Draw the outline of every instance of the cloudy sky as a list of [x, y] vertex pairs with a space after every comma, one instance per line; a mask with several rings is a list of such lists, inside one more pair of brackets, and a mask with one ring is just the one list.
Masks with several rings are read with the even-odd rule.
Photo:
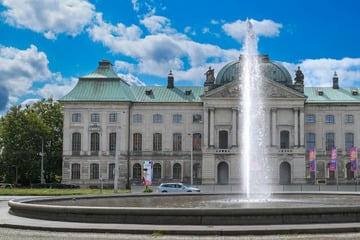
[[112, 62], [118, 75], [133, 85], [166, 85], [167, 74], [172, 70], [177, 85], [203, 85], [205, 78], [204, 74], [210, 65], [217, 73], [223, 65], [238, 58], [241, 52], [245, 31], [245, 23], [248, 18], [252, 21], [254, 30], [259, 38], [258, 49], [261, 54], [269, 54], [271, 59], [283, 63], [293, 75], [299, 65], [305, 76], [305, 86], [331, 86], [332, 75], [337, 72], [342, 87], [360, 86], [360, 1], [354, 0], [333, 1], [327, 0], [254, 0], [248, 1], [232, 0], [50, 0], [0, 0], [0, 115], [4, 115], [10, 106], [34, 102], [44, 97], [60, 98], [73, 88], [78, 78], [95, 70], [100, 60], [106, 59]]

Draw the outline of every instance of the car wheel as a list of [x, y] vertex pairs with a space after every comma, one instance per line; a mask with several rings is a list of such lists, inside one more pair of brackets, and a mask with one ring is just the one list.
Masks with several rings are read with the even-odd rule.
[[162, 191], [163, 193], [168, 191], [165, 190]]

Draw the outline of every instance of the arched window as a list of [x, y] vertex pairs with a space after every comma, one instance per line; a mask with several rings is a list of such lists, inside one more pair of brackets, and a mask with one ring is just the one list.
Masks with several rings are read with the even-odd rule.
[[100, 137], [99, 133], [91, 133], [91, 155], [98, 155], [100, 143]]
[[137, 180], [141, 179], [141, 165], [139, 163], [135, 163], [133, 166], [133, 179], [139, 179]]
[[346, 165], [346, 177], [348, 180], [353, 179], [354, 179], [355, 175], [353, 171], [351, 171], [351, 164], [349, 161]]
[[161, 179], [161, 164], [159, 163], [155, 163], [153, 167], [153, 178], [156, 179]]
[[81, 134], [77, 132], [76, 132], [72, 134], [72, 154], [75, 155], [80, 155], [81, 147]]
[[176, 179], [181, 179], [181, 165], [179, 163], [175, 163], [173, 166], [173, 178]]
[[193, 170], [194, 179], [200, 179], [201, 177], [201, 165], [198, 163], [196, 163], [195, 165], [194, 163]]

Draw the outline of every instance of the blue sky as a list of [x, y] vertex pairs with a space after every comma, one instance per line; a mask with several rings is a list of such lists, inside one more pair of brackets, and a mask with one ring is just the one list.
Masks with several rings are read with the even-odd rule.
[[43, 97], [59, 99], [74, 87], [78, 78], [95, 70], [100, 60], [105, 59], [110, 60], [119, 76], [133, 85], [166, 85], [167, 75], [172, 69], [177, 85], [188, 85], [201, 86], [205, 79], [204, 74], [210, 65], [215, 69], [215, 74], [228, 62], [237, 59], [240, 55], [244, 38], [246, 20], [250, 19], [259, 40], [258, 49], [261, 54], [269, 54], [271, 60], [282, 62], [293, 76], [296, 69], [300, 66], [305, 76], [305, 86], [331, 86], [332, 76], [336, 70], [339, 77], [341, 87], [360, 86], [360, 13], [360, 1], [354, 0], [331, 1], [327, 0], [253, 0], [249, 1], [233, 0], [88, 0], [0, 0], [0, 115], [4, 115], [10, 106], [34, 102]]

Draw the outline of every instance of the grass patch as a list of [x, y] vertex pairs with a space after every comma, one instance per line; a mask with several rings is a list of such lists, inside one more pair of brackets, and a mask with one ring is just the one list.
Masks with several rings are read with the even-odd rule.
[[[114, 193], [113, 189], [105, 189], [101, 191], [100, 189], [62, 189], [40, 188], [20, 188], [6, 189], [0, 188], [0, 195], [4, 195], [25, 196], [40, 196], [67, 195], [73, 195], [94, 194], [109, 194]], [[130, 191], [128, 190], [119, 190], [118, 193], [127, 193]]]

